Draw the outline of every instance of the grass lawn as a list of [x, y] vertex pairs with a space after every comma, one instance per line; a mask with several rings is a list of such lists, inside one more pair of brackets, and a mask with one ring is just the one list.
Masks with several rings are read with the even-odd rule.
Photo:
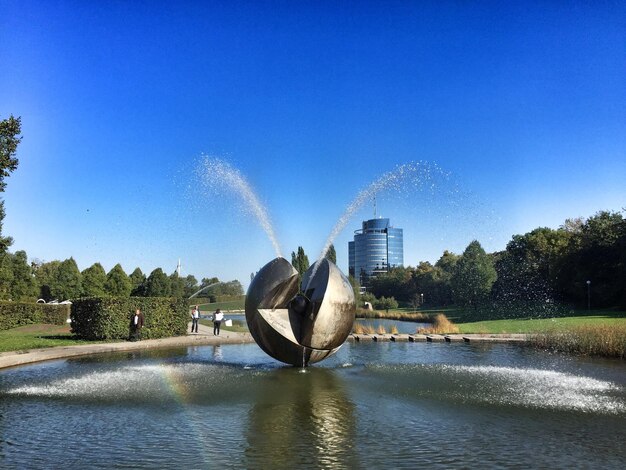
[[[445, 314], [459, 329], [461, 333], [537, 333], [549, 331], [562, 330], [583, 326], [626, 326], [626, 312], [614, 309], [592, 310], [581, 309], [577, 310], [570, 310], [563, 316], [556, 316], [552, 318], [539, 318], [530, 314], [527, 318], [480, 320], [481, 311], [477, 312], [455, 307], [446, 307], [445, 308], [421, 309], [416, 311], [433, 316], [440, 313]], [[406, 314], [416, 312], [411, 308], [399, 308], [391, 310], [387, 313], [383, 311], [378, 312], [382, 318], [386, 317], [392, 319], [399, 314]]]
[[539, 333], [554, 330], [563, 330], [574, 327], [585, 326], [596, 326], [600, 325], [613, 326], [626, 326], [626, 317], [618, 318], [610, 316], [595, 315], [593, 316], [577, 316], [541, 319], [511, 319], [480, 321], [468, 323], [456, 323], [461, 333]]
[[69, 325], [64, 325], [34, 324], [6, 330], [0, 331], [0, 352], [25, 350], [58, 346], [63, 346], [83, 344], [93, 344], [94, 341], [81, 340], [77, 339], [71, 334]]
[[[215, 312], [216, 309], [219, 308], [223, 311], [239, 310], [243, 311], [245, 307], [245, 302], [244, 298], [243, 299], [225, 302], [218, 302], [202, 304], [199, 304], [199, 309], [203, 314]], [[190, 304], [193, 306], [194, 304]]]

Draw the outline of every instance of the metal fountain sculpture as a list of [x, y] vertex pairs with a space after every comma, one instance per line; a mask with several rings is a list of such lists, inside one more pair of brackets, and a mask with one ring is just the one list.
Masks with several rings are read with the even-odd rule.
[[279, 361], [296, 366], [305, 367], [310, 364], [321, 361], [339, 349], [350, 333], [355, 317], [356, 310], [354, 293], [349, 281], [335, 264], [324, 258], [313, 264], [304, 275], [300, 287], [298, 283], [298, 272], [285, 258], [279, 257], [266, 264], [253, 279], [247, 293], [245, 308], [247, 324], [253, 337], [262, 350]]

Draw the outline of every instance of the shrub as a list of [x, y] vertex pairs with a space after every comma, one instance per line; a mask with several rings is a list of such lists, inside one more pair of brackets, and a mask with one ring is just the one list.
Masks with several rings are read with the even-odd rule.
[[60, 325], [64, 325], [70, 313], [70, 306], [66, 304], [43, 304], [23, 302], [0, 302], [0, 330], [4, 330], [35, 323], [42, 323]]
[[432, 327], [424, 328], [418, 328], [417, 333], [422, 334], [442, 334], [459, 333], [458, 327], [451, 322], [444, 314], [439, 314], [435, 316], [434, 321]]
[[73, 304], [71, 310], [72, 332], [82, 338], [94, 340], [128, 339], [129, 335], [130, 318], [137, 308], [141, 309], [144, 316], [144, 327], [142, 331], [142, 339], [149, 339], [185, 335], [190, 317], [186, 299], [182, 299], [151, 297], [94, 297], [76, 300]]

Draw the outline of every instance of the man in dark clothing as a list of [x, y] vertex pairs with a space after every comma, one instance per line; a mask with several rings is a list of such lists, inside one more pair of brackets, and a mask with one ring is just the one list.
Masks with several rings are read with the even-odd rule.
[[129, 341], [136, 341], [141, 340], [141, 330], [144, 324], [144, 318], [142, 313], [140, 309], [137, 309], [135, 313], [131, 316], [130, 323], [130, 334]]
[[213, 320], [214, 326], [214, 330], [213, 334], [215, 335], [219, 335], [220, 333], [220, 329], [221, 323], [224, 318], [224, 315], [219, 308], [215, 312]]

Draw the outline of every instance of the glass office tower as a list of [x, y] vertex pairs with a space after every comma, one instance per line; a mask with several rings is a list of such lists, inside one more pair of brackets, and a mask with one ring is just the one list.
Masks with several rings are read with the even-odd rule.
[[393, 267], [403, 266], [403, 229], [390, 226], [388, 217], [363, 221], [361, 230], [355, 231], [354, 241], [349, 242], [349, 273], [360, 281], [361, 286], [368, 286], [370, 278], [387, 271]]

